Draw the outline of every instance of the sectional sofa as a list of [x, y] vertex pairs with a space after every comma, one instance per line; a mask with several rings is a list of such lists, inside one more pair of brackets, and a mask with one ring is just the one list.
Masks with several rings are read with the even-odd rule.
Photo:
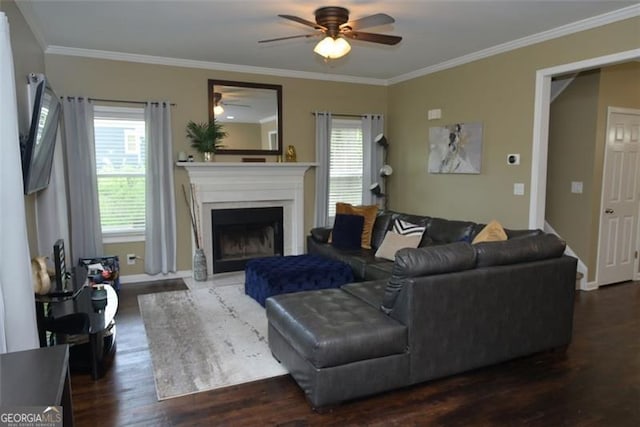
[[[397, 252], [394, 262], [375, 259], [372, 250], [334, 251], [317, 229], [308, 251], [345, 260], [363, 280], [337, 288], [280, 295], [266, 299], [269, 344], [273, 354], [286, 368], [304, 391], [312, 406], [317, 408], [474, 369], [542, 351], [567, 346], [571, 339], [577, 259], [564, 255], [565, 243], [555, 236], [534, 230], [512, 231], [507, 241], [472, 244], [467, 240], [479, 230], [478, 224], [393, 213], [379, 215], [375, 226], [380, 232], [388, 230], [390, 220], [399, 216], [428, 224], [422, 247], [402, 249]], [[383, 237], [374, 233], [377, 243]]]

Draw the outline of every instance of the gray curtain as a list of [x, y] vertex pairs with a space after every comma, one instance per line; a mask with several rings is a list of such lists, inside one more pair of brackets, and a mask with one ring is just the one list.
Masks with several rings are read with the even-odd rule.
[[315, 170], [316, 182], [315, 209], [315, 219], [314, 221], [315, 227], [324, 227], [329, 226], [328, 221], [328, 200], [330, 148], [331, 130], [331, 124], [332, 120], [331, 113], [325, 112], [315, 112], [316, 126], [316, 160], [317, 166]]
[[148, 102], [145, 108], [145, 115], [147, 146], [146, 195], [145, 264], [145, 272], [149, 274], [176, 272], [176, 228], [172, 141], [171, 118], [171, 105], [167, 102], [152, 103]]
[[8, 19], [4, 13], [0, 11], [0, 353], [24, 350], [38, 347], [38, 340], [32, 279], [30, 266], [21, 163], [19, 146], [16, 89]]
[[368, 205], [377, 204], [378, 200], [369, 190], [370, 185], [376, 182], [380, 183], [383, 193], [385, 190], [383, 180], [380, 179], [379, 172], [383, 164], [383, 148], [374, 142], [374, 138], [384, 130], [384, 117], [381, 115], [365, 115], [362, 119], [363, 143], [363, 182], [362, 205]]
[[67, 172], [68, 192], [70, 221], [69, 225], [71, 261], [67, 261], [74, 266], [78, 258], [98, 257], [103, 255], [103, 249], [97, 183], [93, 116], [93, 106], [87, 99], [76, 97], [65, 97], [63, 100], [64, 138]]

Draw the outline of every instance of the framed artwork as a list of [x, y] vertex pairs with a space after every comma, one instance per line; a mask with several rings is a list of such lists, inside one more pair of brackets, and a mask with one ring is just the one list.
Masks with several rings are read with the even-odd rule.
[[465, 174], [479, 174], [481, 170], [483, 125], [480, 121], [475, 123], [458, 123], [441, 127], [430, 127], [429, 132], [429, 147], [428, 172], [436, 174], [458, 173]]

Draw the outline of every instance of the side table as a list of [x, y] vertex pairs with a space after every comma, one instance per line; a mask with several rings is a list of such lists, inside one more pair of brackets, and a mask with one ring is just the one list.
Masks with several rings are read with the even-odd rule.
[[[89, 365], [93, 379], [99, 379], [105, 372], [105, 357], [115, 349], [115, 316], [118, 306], [118, 298], [114, 289], [109, 285], [102, 285], [106, 291], [107, 300], [101, 309], [95, 309], [93, 300], [94, 290], [91, 286], [85, 286], [69, 298], [61, 298], [45, 296], [36, 296], [36, 307], [38, 326], [41, 337], [44, 335], [45, 329], [53, 332], [64, 341], [70, 336], [77, 337], [85, 335], [85, 343], [72, 344], [71, 359], [72, 368], [80, 363]], [[58, 321], [72, 314], [76, 315], [81, 314], [87, 319], [85, 327], [81, 331], [77, 330], [72, 325], [68, 326]], [[41, 340], [41, 345], [46, 345], [47, 343]], [[45, 314], [45, 303], [48, 307]]]
[[69, 369], [69, 349], [68, 345], [55, 346], [4, 354], [0, 354], [0, 406], [4, 407], [15, 406], [50, 406], [59, 405], [63, 407], [63, 425], [66, 427], [74, 424]]

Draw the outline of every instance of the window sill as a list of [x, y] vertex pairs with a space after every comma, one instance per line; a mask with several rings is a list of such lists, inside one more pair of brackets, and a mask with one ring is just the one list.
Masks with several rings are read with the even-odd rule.
[[138, 233], [111, 233], [109, 234], [103, 234], [103, 244], [121, 243], [138, 242], [145, 242], [145, 235]]

